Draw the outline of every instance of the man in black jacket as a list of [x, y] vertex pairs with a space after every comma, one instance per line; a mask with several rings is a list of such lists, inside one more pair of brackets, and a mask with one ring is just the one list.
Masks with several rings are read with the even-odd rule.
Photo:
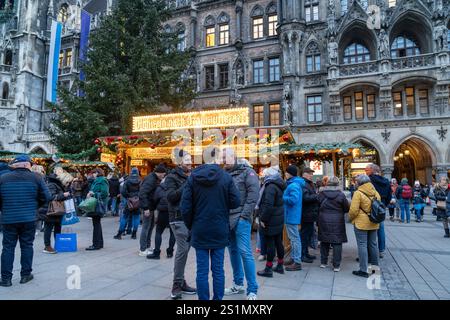
[[314, 224], [317, 220], [318, 216], [319, 206], [318, 195], [316, 191], [315, 186], [312, 180], [314, 171], [310, 167], [304, 168], [302, 177], [303, 177], [305, 181], [305, 185], [302, 189], [303, 193], [302, 215], [301, 222], [301, 231], [302, 253], [302, 262], [308, 263], [312, 263], [316, 257], [309, 254], [308, 250], [311, 243], [311, 239], [314, 231]]
[[174, 262], [174, 272], [173, 285], [171, 295], [172, 299], [181, 299], [183, 293], [192, 295], [196, 293], [196, 289], [189, 287], [184, 278], [185, 267], [190, 248], [190, 244], [189, 240], [190, 234], [184, 222], [180, 209], [180, 205], [183, 189], [190, 174], [192, 166], [192, 162], [191, 155], [181, 150], [176, 160], [179, 164], [166, 178], [164, 182], [167, 190], [167, 196], [170, 226], [175, 236], [177, 247]]
[[154, 193], [161, 180], [165, 177], [167, 171], [165, 166], [163, 164], [159, 164], [155, 169], [154, 172], [150, 173], [144, 180], [140, 189], [139, 193], [139, 197], [140, 207], [144, 212], [142, 220], [142, 229], [140, 237], [140, 249], [139, 256], [146, 256], [152, 253], [150, 249], [151, 247], [151, 236], [154, 225], [154, 212], [155, 208], [154, 199]]
[[115, 174], [108, 180], [109, 184], [109, 192], [110, 198], [108, 202], [109, 208], [113, 217], [118, 215], [119, 203], [120, 187], [120, 183], [118, 178]]

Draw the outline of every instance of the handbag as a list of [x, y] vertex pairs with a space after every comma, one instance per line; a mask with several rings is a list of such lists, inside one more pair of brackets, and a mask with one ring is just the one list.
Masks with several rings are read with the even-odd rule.
[[97, 199], [94, 197], [91, 197], [87, 198], [78, 205], [79, 209], [87, 213], [90, 213], [95, 211], [97, 203]]
[[436, 205], [437, 209], [442, 210], [446, 210], [446, 201], [442, 200], [438, 200], [436, 203]]
[[134, 196], [127, 199], [127, 207], [130, 211], [134, 211], [139, 209], [140, 207], [139, 197], [138, 196]]
[[106, 214], [107, 208], [105, 203], [102, 199], [99, 193], [98, 192], [96, 196], [97, 200], [96, 207], [95, 206], [95, 211], [93, 214], [93, 215], [102, 217]]
[[47, 213], [48, 216], [61, 216], [65, 214], [66, 213], [64, 203], [63, 201], [58, 201], [54, 200], [50, 202], [49, 205]]
[[61, 224], [64, 225], [72, 225], [77, 223], [81, 221], [80, 220], [75, 211], [70, 213], [66, 213], [63, 217]]

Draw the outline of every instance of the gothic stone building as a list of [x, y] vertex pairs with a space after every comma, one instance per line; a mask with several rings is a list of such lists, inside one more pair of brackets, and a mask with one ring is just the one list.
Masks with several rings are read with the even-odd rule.
[[191, 76], [197, 80], [198, 97], [193, 103], [193, 108], [207, 108], [239, 105], [248, 106], [254, 126], [290, 125], [298, 143], [359, 142], [376, 150], [373, 160], [381, 165], [386, 177], [417, 179], [425, 184], [440, 176], [446, 176], [450, 171], [450, 111], [449, 101], [450, 69], [449, 61], [450, 49], [450, 0], [225, 0], [187, 1], [173, 1], [174, 18], [165, 26], [167, 30], [178, 32], [180, 40], [179, 49], [191, 49], [195, 56], [189, 69]]
[[50, 31], [52, 19], [56, 19], [64, 24], [61, 44], [61, 48], [59, 60], [59, 85], [70, 87], [75, 79], [79, 74], [77, 59], [78, 55], [81, 13], [82, 8], [91, 13], [94, 28], [101, 17], [107, 13], [111, 5], [111, 0], [14, 0], [0, 1], [0, 84], [1, 88], [0, 121], [0, 149], [21, 152], [51, 153], [55, 151], [44, 131], [50, 124], [53, 113], [46, 106], [45, 97]]

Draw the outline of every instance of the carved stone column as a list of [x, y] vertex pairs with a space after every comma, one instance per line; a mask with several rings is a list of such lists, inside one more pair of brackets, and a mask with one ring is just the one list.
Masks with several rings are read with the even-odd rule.
[[242, 39], [242, 11], [243, 13], [242, 1], [238, 0], [237, 2], [236, 0], [236, 5], [235, 9], [236, 13], [236, 31], [237, 41], [243, 40]]
[[191, 18], [190, 23], [190, 47], [195, 48], [196, 46], [196, 42], [197, 34], [196, 36], [197, 22], [197, 11], [193, 8], [191, 9], [190, 18]]
[[394, 166], [392, 165], [382, 165], [381, 167], [383, 177], [390, 180], [392, 179], [392, 174], [394, 170]]

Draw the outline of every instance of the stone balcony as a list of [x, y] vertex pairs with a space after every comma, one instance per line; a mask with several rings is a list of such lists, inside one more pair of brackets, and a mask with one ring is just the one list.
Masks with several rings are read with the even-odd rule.
[[414, 56], [407, 57], [395, 58], [391, 60], [391, 69], [394, 71], [408, 69], [414, 69], [423, 68], [434, 67], [436, 63], [435, 59], [435, 54], [426, 54]]

